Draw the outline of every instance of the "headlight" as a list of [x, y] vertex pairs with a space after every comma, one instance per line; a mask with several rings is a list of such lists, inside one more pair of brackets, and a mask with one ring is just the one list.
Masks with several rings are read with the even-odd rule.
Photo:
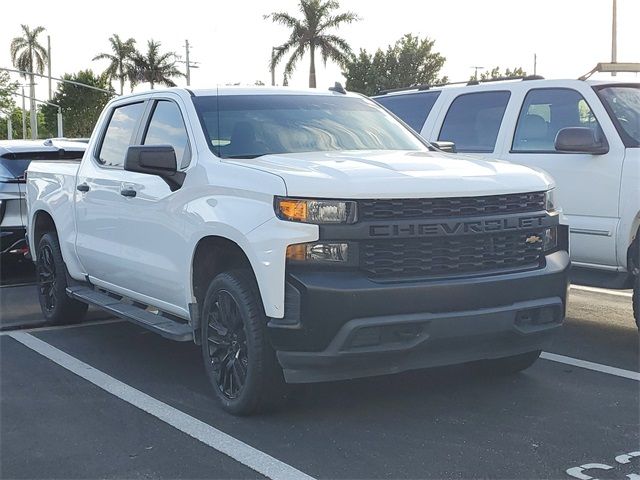
[[555, 196], [555, 189], [551, 189], [545, 192], [545, 210], [549, 212], [555, 211], [556, 209]]
[[293, 262], [297, 262], [340, 263], [347, 263], [349, 260], [349, 251], [347, 243], [324, 242], [311, 243], [297, 244], [288, 246], [286, 254], [287, 260]]
[[303, 199], [280, 197], [275, 197], [275, 210], [277, 217], [283, 220], [317, 224], [339, 224], [354, 223], [356, 219], [356, 203], [352, 201], [329, 200], [315, 199]]

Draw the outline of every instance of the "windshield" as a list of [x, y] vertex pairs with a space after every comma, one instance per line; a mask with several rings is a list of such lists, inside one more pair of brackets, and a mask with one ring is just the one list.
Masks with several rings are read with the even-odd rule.
[[640, 147], [640, 85], [634, 86], [609, 86], [599, 89], [599, 94], [609, 108], [609, 112], [618, 129], [623, 137], [624, 142], [627, 147]]
[[353, 150], [426, 150], [427, 146], [405, 127], [373, 102], [359, 97], [323, 95], [230, 95], [194, 97], [193, 100], [211, 149], [218, 156], [224, 158], [254, 158], [262, 155], [322, 151]]

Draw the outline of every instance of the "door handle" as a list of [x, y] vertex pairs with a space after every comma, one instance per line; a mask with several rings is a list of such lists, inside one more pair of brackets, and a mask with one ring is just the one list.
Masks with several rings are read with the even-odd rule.
[[130, 189], [122, 189], [120, 192], [120, 194], [126, 197], [135, 197], [137, 194], [136, 190]]
[[77, 185], [76, 189], [81, 192], [87, 192], [90, 190], [90, 186], [86, 183], [82, 183], [82, 184]]

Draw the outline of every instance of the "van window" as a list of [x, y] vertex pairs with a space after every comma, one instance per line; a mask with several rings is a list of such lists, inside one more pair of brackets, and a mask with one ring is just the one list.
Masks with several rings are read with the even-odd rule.
[[450, 141], [454, 142], [459, 152], [493, 152], [502, 120], [510, 97], [510, 91], [491, 91], [485, 92], [462, 94], [453, 101], [447, 113], [438, 139], [444, 141]]
[[137, 126], [144, 109], [144, 102], [137, 103], [116, 107], [113, 111], [102, 142], [98, 156], [98, 162], [106, 166], [115, 167], [123, 167], [127, 150], [130, 145]]
[[565, 88], [546, 88], [544, 89], [532, 89], [526, 96], [518, 120], [513, 141], [512, 152], [555, 152], [555, 138], [560, 129], [568, 127], [587, 127], [595, 130], [597, 137], [601, 135], [600, 127], [588, 104], [580, 93], [574, 90]]
[[395, 95], [391, 95], [376, 97], [375, 100], [382, 105], [395, 114], [417, 132], [420, 132], [431, 110], [440, 94], [440, 90], [439, 91], [424, 92]]

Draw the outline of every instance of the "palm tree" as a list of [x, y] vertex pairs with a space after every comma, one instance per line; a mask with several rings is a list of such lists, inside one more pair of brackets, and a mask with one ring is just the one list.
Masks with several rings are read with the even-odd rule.
[[100, 60], [109, 60], [110, 63], [104, 73], [110, 81], [119, 80], [120, 84], [120, 93], [122, 96], [124, 89], [124, 84], [127, 79], [131, 78], [133, 68], [133, 58], [136, 54], [135, 45], [135, 41], [132, 37], [123, 42], [117, 34], [113, 34], [109, 39], [111, 46], [112, 54], [108, 53], [100, 53], [92, 59], [93, 61]]
[[175, 87], [176, 85], [171, 78], [185, 76], [175, 66], [175, 53], [171, 52], [163, 53], [159, 53], [160, 43], [150, 39], [148, 42], [148, 49], [146, 55], [138, 54], [134, 57], [135, 72], [134, 77], [137, 82], [148, 82], [152, 90], [156, 83], [171, 87]]
[[339, 1], [331, 0], [300, 0], [299, 9], [303, 15], [303, 19], [296, 18], [285, 12], [274, 12], [264, 17], [287, 27], [291, 30], [289, 38], [281, 47], [277, 49], [272, 57], [271, 68], [275, 67], [288, 53], [292, 52], [285, 67], [284, 76], [286, 82], [291, 75], [296, 64], [308, 50], [310, 55], [309, 87], [316, 88], [315, 54], [316, 48], [320, 49], [321, 56], [325, 65], [329, 59], [343, 67], [352, 54], [351, 49], [344, 39], [328, 32], [330, 29], [339, 27], [343, 23], [349, 24], [360, 19], [354, 12], [339, 13], [334, 15], [333, 11], [339, 8]]
[[42, 74], [46, 65], [49, 61], [46, 49], [39, 43], [37, 38], [39, 34], [43, 32], [45, 28], [41, 26], [31, 29], [26, 25], [21, 25], [23, 35], [13, 38], [10, 45], [10, 53], [12, 62], [16, 69], [29, 73], [20, 74], [24, 77], [29, 76], [30, 84], [30, 110], [32, 134], [35, 139], [36, 125], [36, 108], [34, 99], [35, 95], [35, 86], [34, 73]]

